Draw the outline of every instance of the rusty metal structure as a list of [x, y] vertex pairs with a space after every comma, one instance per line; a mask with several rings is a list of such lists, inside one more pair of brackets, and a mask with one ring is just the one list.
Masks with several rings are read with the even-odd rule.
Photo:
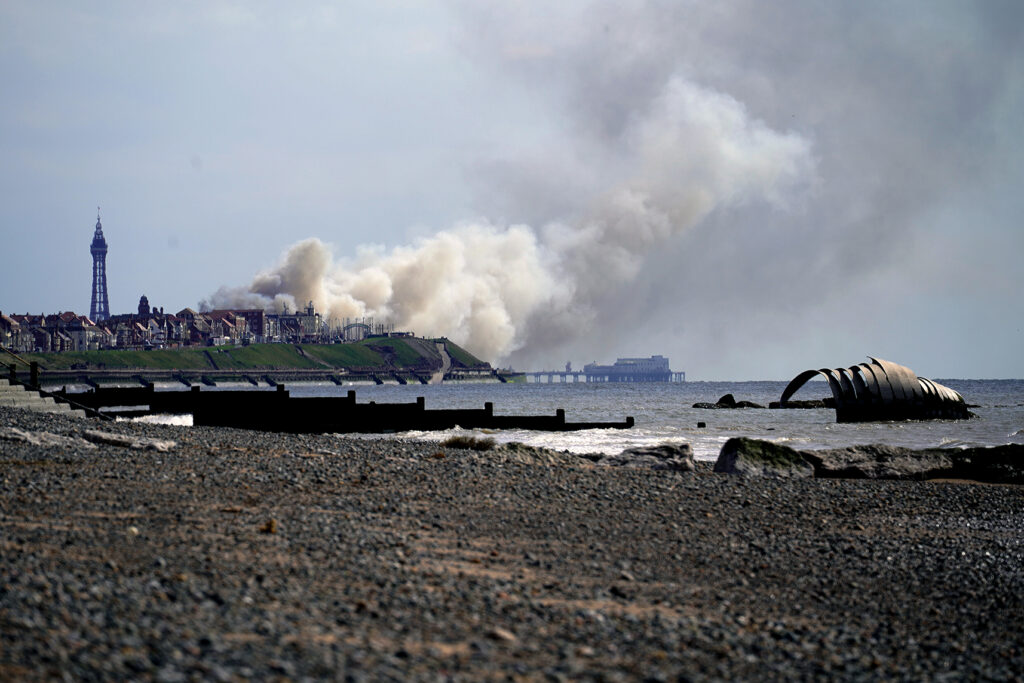
[[863, 363], [847, 368], [807, 370], [799, 374], [787, 385], [780, 399], [780, 407], [786, 407], [786, 403], [804, 384], [817, 375], [823, 375], [828, 382], [835, 405], [837, 423], [880, 421], [941, 419], [966, 419], [972, 416], [962, 396], [957, 392], [936, 382], [916, 375], [910, 368], [870, 356], [871, 363]]

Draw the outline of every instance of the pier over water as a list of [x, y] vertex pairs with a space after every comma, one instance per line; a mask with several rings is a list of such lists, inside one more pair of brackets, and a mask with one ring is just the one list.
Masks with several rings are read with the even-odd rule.
[[612, 365], [600, 365], [595, 362], [585, 365], [583, 370], [572, 370], [571, 363], [567, 363], [564, 370], [549, 370], [524, 373], [528, 379], [536, 383], [571, 383], [582, 382], [591, 383], [614, 382], [686, 382], [686, 375], [684, 371], [671, 371], [668, 357], [657, 355], [647, 358], [620, 358]]

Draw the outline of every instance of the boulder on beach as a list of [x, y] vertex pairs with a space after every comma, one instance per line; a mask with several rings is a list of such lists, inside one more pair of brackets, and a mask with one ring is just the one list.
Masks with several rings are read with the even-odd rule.
[[857, 446], [802, 454], [815, 469], [816, 476], [824, 478], [850, 478], [920, 480], [950, 478], [1009, 484], [1024, 484], [1024, 444], [1010, 444], [989, 448], [941, 449], [936, 448], [919, 450], [879, 445]]
[[918, 450], [884, 445], [862, 445], [818, 451], [799, 451], [780, 444], [750, 438], [734, 438], [725, 443], [714, 467], [715, 472], [753, 476], [800, 477], [907, 480], [962, 479], [993, 483], [1024, 484], [1024, 444], [1012, 444], [988, 448], [944, 449], [935, 448]]
[[594, 465], [612, 467], [625, 467], [667, 471], [690, 472], [695, 470], [693, 451], [689, 444], [663, 444], [630, 448], [614, 455], [599, 453], [573, 453], [528, 445], [516, 442], [494, 444], [486, 450], [450, 447], [437, 453], [433, 457], [456, 457], [491, 463], [558, 466]]
[[656, 446], [635, 447], [624, 450], [620, 454], [606, 456], [596, 461], [597, 465], [624, 467], [636, 467], [657, 470], [663, 470], [687, 472], [695, 470], [692, 447], [688, 444], [661, 444]]
[[497, 445], [487, 451], [461, 450], [461, 457], [492, 463], [552, 466], [578, 466], [580, 462], [580, 457], [565, 451], [559, 451], [552, 449], [531, 446], [517, 442], [510, 442]]
[[933, 449], [917, 451], [905, 448], [882, 445], [862, 445], [814, 452], [810, 451], [802, 454], [815, 470], [815, 476], [827, 478], [880, 479], [919, 480], [953, 476], [955, 451], [948, 449]]
[[768, 441], [739, 437], [729, 439], [723, 446], [714, 467], [715, 472], [748, 476], [765, 476], [787, 478], [800, 478], [813, 477], [815, 473], [810, 463], [797, 450]]

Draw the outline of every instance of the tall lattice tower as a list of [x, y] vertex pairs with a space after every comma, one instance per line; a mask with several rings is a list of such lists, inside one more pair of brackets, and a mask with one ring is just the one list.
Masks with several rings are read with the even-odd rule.
[[93, 258], [93, 269], [90, 317], [95, 323], [109, 318], [109, 311], [105, 265], [107, 250], [107, 244], [103, 234], [100, 219], [99, 207], [97, 207], [97, 220], [95, 231], [90, 250]]

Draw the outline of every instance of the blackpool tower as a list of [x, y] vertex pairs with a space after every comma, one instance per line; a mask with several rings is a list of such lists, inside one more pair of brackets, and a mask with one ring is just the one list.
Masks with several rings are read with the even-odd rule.
[[109, 318], [109, 311], [105, 265], [107, 250], [107, 244], [103, 235], [99, 212], [99, 207], [97, 207], [97, 221], [93, 238], [90, 249], [93, 259], [92, 294], [90, 312], [90, 319], [95, 322], [99, 322]]

